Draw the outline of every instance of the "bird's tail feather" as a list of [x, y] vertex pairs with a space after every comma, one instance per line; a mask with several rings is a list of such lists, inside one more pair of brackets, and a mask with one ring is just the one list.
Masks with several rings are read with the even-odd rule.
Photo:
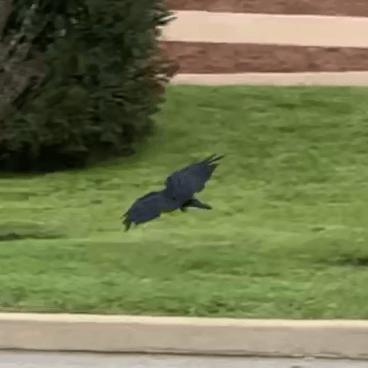
[[210, 205], [199, 201], [199, 200], [195, 198], [191, 198], [190, 200], [186, 201], [182, 207], [182, 212], [184, 208], [185, 211], [187, 207], [195, 207], [197, 208], [210, 210], [213, 208]]

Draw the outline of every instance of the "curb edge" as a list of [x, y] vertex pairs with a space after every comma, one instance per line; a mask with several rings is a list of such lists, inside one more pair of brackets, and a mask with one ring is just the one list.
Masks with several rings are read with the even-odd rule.
[[368, 360], [368, 321], [324, 320], [250, 320], [203, 318], [119, 316], [109, 316], [58, 314], [32, 314], [4, 313], [0, 316], [0, 350], [23, 350], [116, 353], [153, 353], [190, 355], [280, 357], [294, 357], [331, 358]]

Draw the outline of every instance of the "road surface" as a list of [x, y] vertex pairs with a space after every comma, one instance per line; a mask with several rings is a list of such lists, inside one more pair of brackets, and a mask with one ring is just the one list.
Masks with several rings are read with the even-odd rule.
[[233, 358], [180, 357], [176, 356], [120, 355], [87, 354], [45, 353], [2, 352], [1, 352], [0, 353], [0, 367], [3, 368], [109, 368], [337, 368], [368, 368], [368, 362], [354, 361], [328, 360], [280, 359]]

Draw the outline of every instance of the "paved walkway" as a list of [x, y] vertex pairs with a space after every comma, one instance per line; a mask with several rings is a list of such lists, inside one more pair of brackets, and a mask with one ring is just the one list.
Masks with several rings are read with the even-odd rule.
[[171, 81], [172, 84], [212, 85], [279, 85], [283, 86], [304, 85], [346, 86], [368, 86], [368, 72], [329, 72], [295, 73], [240, 73], [218, 74], [181, 74], [175, 75]]
[[279, 359], [233, 358], [178, 357], [150, 356], [104, 355], [80, 354], [59, 354], [4, 352], [0, 352], [0, 364], [1, 368], [106, 368], [367, 368], [367, 362], [330, 360]]
[[163, 28], [163, 39], [168, 41], [242, 43], [290, 45], [305, 46], [338, 47], [353, 47], [364, 48], [368, 47], [368, 18], [348, 17], [285, 15], [255, 14], [214, 13], [199, 11], [179, 11], [175, 13], [176, 19]]

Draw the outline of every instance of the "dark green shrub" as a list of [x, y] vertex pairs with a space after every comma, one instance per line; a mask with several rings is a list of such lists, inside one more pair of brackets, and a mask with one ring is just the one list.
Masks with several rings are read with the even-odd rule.
[[159, 26], [165, 25], [170, 19], [171, 14], [162, 0], [15, 0], [3, 31], [2, 43], [3, 57], [0, 61], [0, 80], [8, 78], [9, 88], [0, 89], [0, 170], [52, 170], [71, 167], [82, 167], [94, 160], [133, 154], [144, 137], [152, 131], [153, 121], [151, 117], [157, 110], [166, 84], [176, 69], [172, 62], [162, 57], [159, 45]]

